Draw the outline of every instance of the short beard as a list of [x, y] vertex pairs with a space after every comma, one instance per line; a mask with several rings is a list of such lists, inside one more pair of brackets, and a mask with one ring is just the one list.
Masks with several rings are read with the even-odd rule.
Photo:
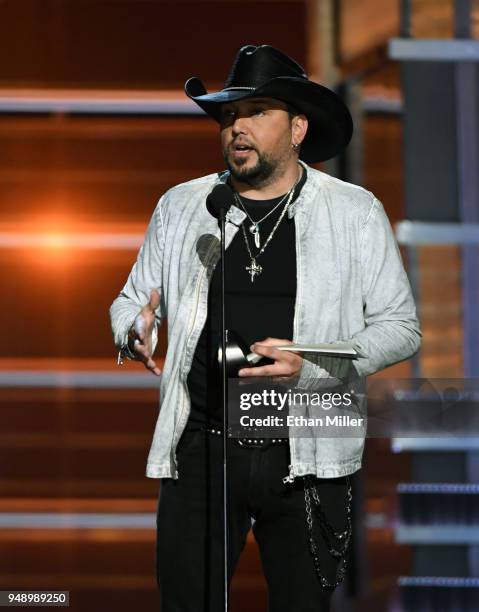
[[241, 168], [243, 167], [235, 168], [230, 164], [227, 153], [224, 154], [224, 160], [232, 176], [236, 181], [245, 183], [253, 187], [257, 187], [261, 185], [266, 185], [272, 182], [272, 178], [279, 165], [278, 160], [274, 160], [260, 153], [255, 148], [258, 158], [257, 163], [252, 167]]

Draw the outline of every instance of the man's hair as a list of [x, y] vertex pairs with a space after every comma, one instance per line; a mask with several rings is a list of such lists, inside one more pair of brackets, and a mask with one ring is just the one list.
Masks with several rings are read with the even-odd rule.
[[295, 106], [288, 102], [286, 102], [287, 109], [290, 119], [297, 115], [302, 114]]

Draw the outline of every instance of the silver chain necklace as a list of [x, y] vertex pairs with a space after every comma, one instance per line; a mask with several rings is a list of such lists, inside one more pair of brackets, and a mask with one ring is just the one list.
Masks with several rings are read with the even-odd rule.
[[[256, 221], [252, 218], [246, 209], [241, 199], [238, 194], [234, 191], [234, 196], [236, 201], [241, 207], [251, 222], [252, 225], [249, 228], [250, 233], [252, 234], [254, 238], [255, 246], [258, 250], [260, 247], [260, 231], [259, 224], [269, 217], [272, 213], [276, 211], [289, 195], [290, 192], [287, 192], [273, 208], [265, 215], [260, 219]], [[292, 189], [293, 189], [297, 186], [295, 184]]]
[[256, 263], [256, 259], [263, 253], [272, 238], [291, 203], [297, 182], [288, 194], [288, 198], [284, 207], [277, 221], [268, 237], [258, 253], [254, 257], [251, 251], [248, 239], [244, 225], [244, 223], [241, 225], [245, 242], [250, 258], [250, 265], [245, 267], [246, 270], [250, 275], [252, 283], [254, 281], [254, 277], [262, 272], [262, 266]]

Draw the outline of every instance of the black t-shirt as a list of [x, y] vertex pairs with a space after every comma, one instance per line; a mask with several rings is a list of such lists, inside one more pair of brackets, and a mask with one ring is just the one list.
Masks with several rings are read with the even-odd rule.
[[[257, 258], [256, 263], [262, 266], [262, 272], [251, 281], [250, 273], [245, 269], [251, 262], [245, 242], [243, 231], [240, 227], [226, 251], [225, 260], [225, 308], [226, 328], [237, 332], [249, 347], [253, 342], [270, 337], [292, 339], [294, 311], [296, 292], [296, 257], [294, 220], [289, 218], [286, 212], [264, 252]], [[208, 310], [207, 319], [198, 341], [187, 381], [191, 402], [191, 411], [187, 428], [192, 429], [205, 424], [220, 425], [222, 421], [221, 382], [217, 357], [221, 334], [220, 287], [220, 266], [218, 262], [212, 277], [208, 295]], [[241, 197], [244, 206], [253, 220], [258, 221], [276, 206], [283, 196], [268, 200], [255, 200]], [[280, 216], [285, 204], [285, 199], [282, 204], [259, 225], [262, 247]], [[254, 256], [258, 251], [254, 243], [254, 235], [248, 230], [252, 223], [247, 217], [243, 223], [249, 242], [251, 252]], [[297, 198], [306, 180], [306, 169], [295, 190], [293, 201]]]

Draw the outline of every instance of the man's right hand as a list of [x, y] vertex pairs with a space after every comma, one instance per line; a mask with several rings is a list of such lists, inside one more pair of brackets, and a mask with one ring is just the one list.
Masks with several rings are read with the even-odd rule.
[[139, 360], [143, 362], [146, 368], [153, 372], [156, 375], [161, 375], [161, 371], [152, 358], [152, 334], [155, 324], [155, 312], [160, 303], [160, 294], [156, 289], [152, 289], [150, 295], [150, 301], [141, 309], [128, 333], [128, 344], [133, 353], [137, 355]]

